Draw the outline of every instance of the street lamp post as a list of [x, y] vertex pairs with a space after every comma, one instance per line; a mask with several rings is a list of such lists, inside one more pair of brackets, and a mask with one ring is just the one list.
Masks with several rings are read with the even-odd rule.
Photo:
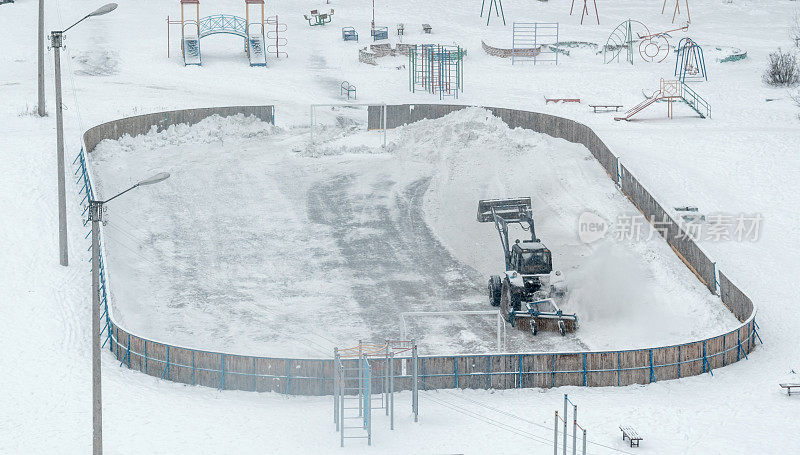
[[63, 31], [51, 31], [51, 46], [54, 50], [55, 74], [56, 115], [57, 127], [57, 156], [58, 190], [59, 236], [60, 265], [68, 266], [68, 249], [66, 215], [64, 154], [61, 77], [60, 56], [60, 49], [63, 45], [63, 33], [89, 17], [102, 15], [112, 11], [117, 7], [117, 3], [109, 3], [90, 13]]
[[45, 102], [44, 79], [44, 0], [39, 0], [38, 7], [39, 7], [38, 16], [38, 97], [37, 112], [40, 117], [46, 115]]
[[93, 455], [102, 455], [102, 404], [101, 381], [100, 344], [100, 320], [101, 316], [100, 309], [100, 263], [99, 226], [102, 221], [104, 204], [135, 188], [160, 182], [169, 177], [169, 173], [160, 173], [141, 181], [124, 191], [104, 201], [89, 200], [88, 218], [92, 223], [91, 235], [92, 239], [92, 320], [91, 328], [92, 350], [92, 360], [93, 424]]

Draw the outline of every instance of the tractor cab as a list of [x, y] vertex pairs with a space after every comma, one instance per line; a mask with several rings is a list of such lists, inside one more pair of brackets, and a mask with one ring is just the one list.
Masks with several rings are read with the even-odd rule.
[[532, 274], [549, 274], [552, 270], [552, 262], [551, 253], [541, 242], [524, 242], [520, 243], [518, 239], [511, 249], [511, 256], [510, 263], [511, 269], [525, 275]]

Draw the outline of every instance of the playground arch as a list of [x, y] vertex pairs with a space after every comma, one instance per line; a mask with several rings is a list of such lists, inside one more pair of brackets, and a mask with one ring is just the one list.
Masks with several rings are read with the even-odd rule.
[[[688, 236], [675, 241], [675, 222], [662, 234], [679, 257], [711, 292], [720, 296], [722, 302], [742, 323], [734, 329], [715, 336], [674, 345], [622, 350], [418, 356], [419, 386], [422, 390], [453, 388], [497, 389], [571, 386], [620, 386], [649, 383], [703, 374], [746, 358], [760, 340], [755, 319], [756, 311], [751, 299], [728, 279]], [[110, 350], [121, 364], [152, 376], [176, 382], [228, 390], [267, 391], [296, 395], [327, 395], [333, 393], [334, 359], [276, 358], [200, 350], [143, 338], [118, 325], [110, 315], [101, 248], [101, 304], [104, 316], [102, 332], [103, 346]], [[620, 162], [589, 127], [569, 119], [535, 112], [489, 107], [490, 111], [513, 128], [520, 127], [585, 145], [612, 179], [650, 221], [671, 219], [658, 203]], [[209, 116], [249, 115], [274, 124], [274, 106], [235, 106], [168, 111], [119, 119], [90, 128], [83, 135], [83, 147], [75, 159], [78, 189], [84, 199], [93, 194], [86, 153], [91, 153], [101, 140], [145, 134], [155, 127], [158, 132], [177, 124], [194, 124]], [[370, 105], [367, 126], [392, 128], [424, 119], [436, 119], [468, 105]], [[394, 390], [411, 390], [411, 375], [399, 375]], [[409, 370], [409, 358], [396, 358], [395, 371]]]

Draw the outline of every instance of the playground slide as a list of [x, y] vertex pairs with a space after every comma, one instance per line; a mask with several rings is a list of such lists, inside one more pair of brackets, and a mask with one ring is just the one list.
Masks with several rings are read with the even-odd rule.
[[266, 66], [266, 57], [264, 41], [264, 37], [261, 35], [251, 35], [248, 40], [249, 60], [251, 66]]
[[627, 111], [623, 116], [619, 117], [615, 117], [614, 120], [628, 120], [636, 114], [662, 98], [662, 94], [661, 91], [658, 91], [649, 98]]
[[199, 39], [196, 37], [184, 37], [183, 42], [183, 50], [184, 62], [185, 66], [192, 65], [201, 65], [201, 56], [200, 52]]

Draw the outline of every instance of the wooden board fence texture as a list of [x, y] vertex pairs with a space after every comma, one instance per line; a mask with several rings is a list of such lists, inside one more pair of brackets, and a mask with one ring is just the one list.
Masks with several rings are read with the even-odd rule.
[[[757, 335], [753, 302], [720, 271], [719, 288], [722, 301], [743, 324], [723, 335], [676, 345], [632, 350], [540, 353], [483, 354], [443, 356], [421, 356], [417, 359], [418, 387], [424, 390], [448, 388], [504, 389], [525, 387], [592, 386], [624, 386], [698, 375], [740, 360], [754, 349]], [[295, 359], [260, 357], [196, 350], [143, 339], [117, 326], [113, 320], [107, 320], [111, 335], [106, 344], [122, 365], [167, 380], [222, 389], [280, 393], [296, 395], [324, 395], [333, 393], [334, 364], [332, 359]], [[612, 179], [651, 223], [655, 225], [680, 257], [712, 292], [716, 293], [715, 265], [669, 216], [658, 203], [617, 159], [593, 131], [586, 126], [568, 119], [545, 114], [500, 108], [486, 108], [513, 128], [520, 127], [585, 145]], [[211, 115], [254, 115], [268, 122], [274, 122], [274, 106], [246, 106], [239, 107], [196, 109], [150, 114], [109, 122], [90, 129], [84, 135], [86, 150], [90, 152], [102, 140], [146, 133], [155, 125], [159, 131], [173, 124], [182, 123], [194, 124]], [[390, 105], [386, 108], [388, 129], [421, 120], [438, 118], [468, 106], [450, 105]], [[412, 358], [395, 358], [395, 390], [412, 389]], [[381, 390], [386, 359], [371, 360], [374, 373], [373, 390]], [[369, 106], [368, 128], [379, 128], [383, 119], [380, 106]], [[355, 366], [354, 360], [344, 359], [345, 366]]]

